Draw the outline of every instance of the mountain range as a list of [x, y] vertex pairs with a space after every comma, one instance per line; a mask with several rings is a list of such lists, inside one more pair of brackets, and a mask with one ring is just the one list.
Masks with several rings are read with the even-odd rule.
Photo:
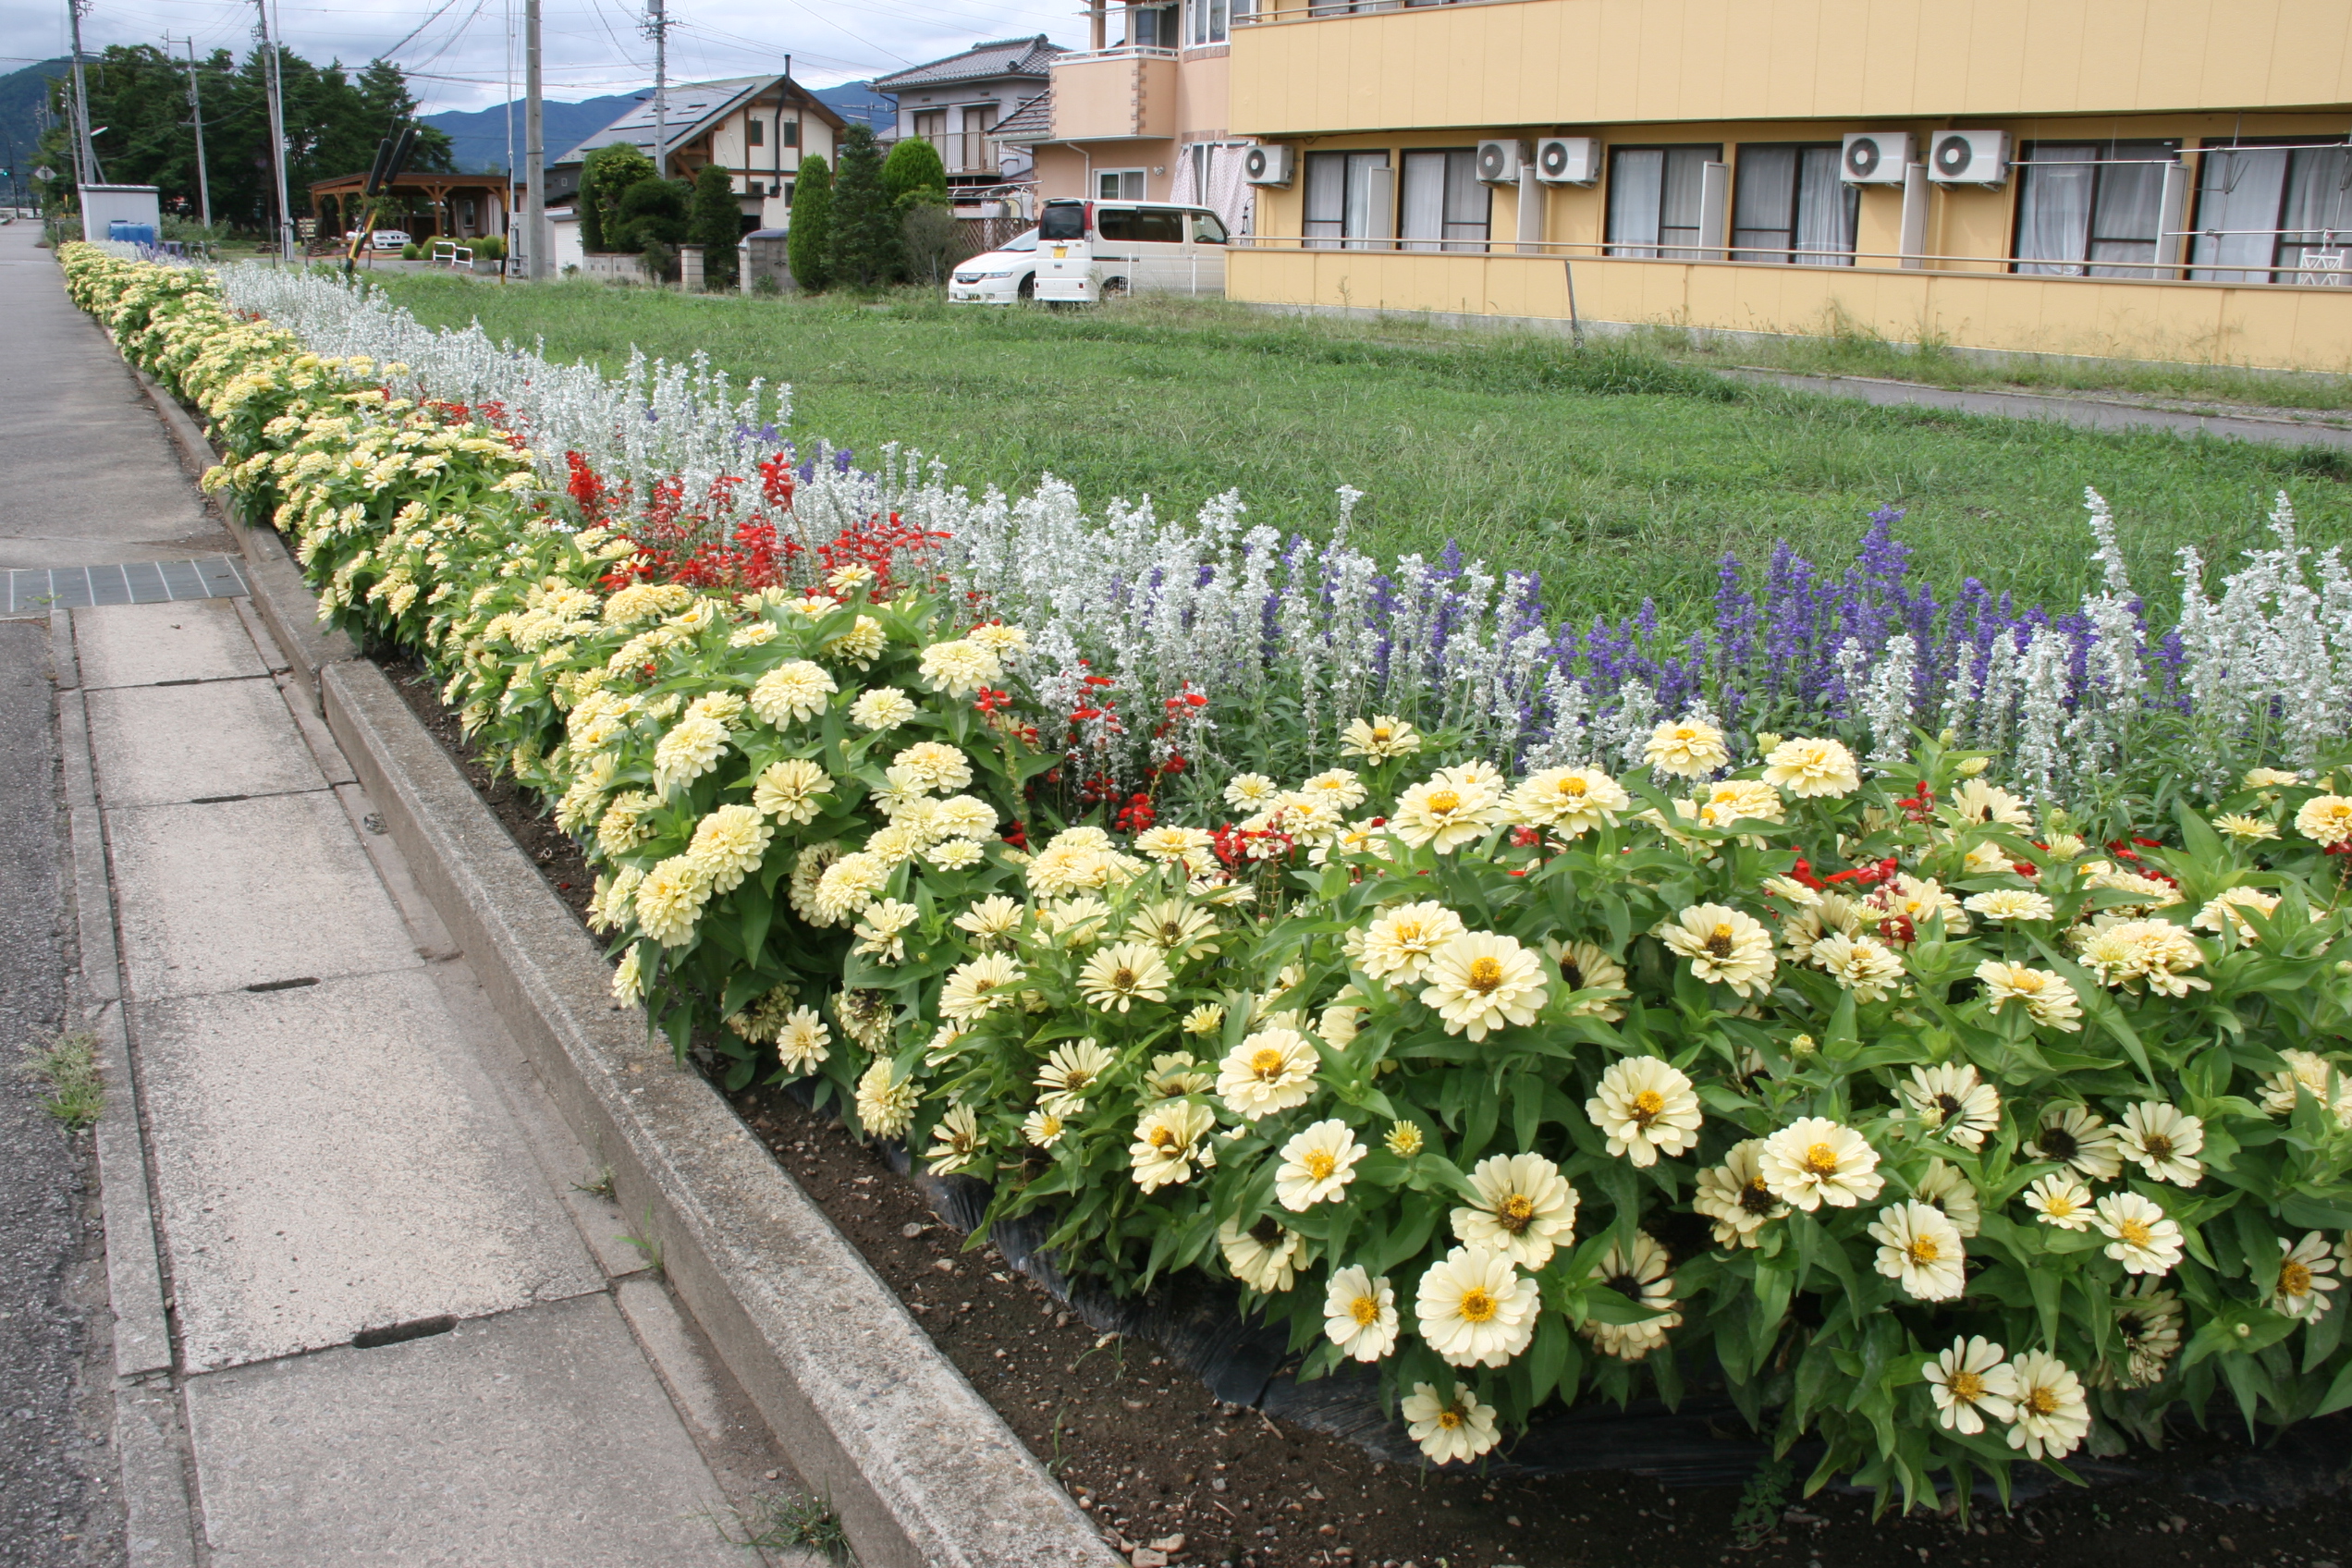
[[[0, 166], [12, 166], [11, 161], [29, 165], [37, 142], [37, 112], [50, 80], [69, 70], [70, 60], [61, 57], [31, 65], [0, 78]], [[451, 137], [458, 169], [467, 172], [493, 171], [506, 166], [508, 156], [506, 104], [470, 111], [447, 111], [423, 116], [423, 123], [441, 129]], [[557, 156], [621, 116], [637, 102], [637, 94], [614, 94], [575, 102], [548, 101], [544, 104], [545, 142], [550, 157]], [[849, 122], [864, 121], [880, 130], [894, 123], [894, 102], [874, 92], [869, 82], [860, 81], [815, 91], [814, 94]], [[518, 100], [513, 106], [518, 139], [523, 107]], [[18, 168], [18, 177], [30, 180], [27, 169]]]

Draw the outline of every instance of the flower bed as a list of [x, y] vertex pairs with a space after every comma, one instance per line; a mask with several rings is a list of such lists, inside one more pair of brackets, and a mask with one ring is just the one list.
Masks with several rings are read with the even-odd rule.
[[[2352, 1371], [2331, 1296], [2352, 1253], [2352, 1108], [2340, 1049], [2352, 973], [2341, 901], [2352, 801], [2335, 792], [2352, 594], [2332, 552], [2307, 588], [2290, 531], [2214, 605], [2188, 572], [2178, 635], [2149, 642], [2117, 565], [2075, 621], [2002, 611], [1984, 655], [1903, 586], [1886, 535], [1842, 590], [1790, 587], [1807, 660], [1711, 644], [1674, 672], [1601, 628], [1566, 660], [1523, 583], [1500, 614], [1474, 570], [1415, 576], [1377, 613], [1368, 563], [1241, 537], [1235, 504], [1187, 534], [1128, 512], [1081, 534], [1066, 496], [972, 502], [932, 479], [763, 455], [741, 473], [604, 472], [577, 449], [553, 463], [483, 398], [436, 399], [401, 366], [319, 360], [289, 335], [237, 317], [202, 277], [67, 251], [70, 284], [130, 353], [202, 407], [235, 459], [218, 475], [287, 531], [331, 611], [361, 633], [418, 651], [495, 758], [545, 795], [601, 870], [594, 913], [616, 936], [617, 985], [679, 1043], [717, 1047], [729, 1084], [815, 1074], [871, 1134], [905, 1138], [932, 1169], [991, 1178], [995, 1215], [1048, 1213], [1061, 1262], [1129, 1289], [1182, 1268], [1230, 1274], [1315, 1372], [1373, 1362], [1433, 1462], [1475, 1460], [1548, 1402], [1717, 1387], [1783, 1443], [1821, 1436], [1819, 1470], [1912, 1495], [2159, 1429], [2173, 1407], [2285, 1422], [2352, 1403]], [[1762, 658], [1786, 678], [1734, 708], [1722, 680]], [[1765, 732], [1777, 715], [1861, 723], [1846, 739]], [[1284, 780], [1217, 764], [1243, 749], [1295, 759]]]

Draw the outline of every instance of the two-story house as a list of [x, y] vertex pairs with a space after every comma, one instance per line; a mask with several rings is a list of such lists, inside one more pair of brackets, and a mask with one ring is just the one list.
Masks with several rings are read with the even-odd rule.
[[894, 96], [899, 106], [894, 140], [920, 137], [940, 153], [952, 191], [1028, 181], [1033, 171], [1026, 149], [1001, 142], [994, 135], [998, 126], [1047, 88], [1050, 63], [1066, 51], [1040, 34], [1030, 37], [976, 43], [970, 50], [873, 80], [873, 90]]
[[[1255, 236], [1230, 259], [1228, 297], [1282, 305], [1791, 334], [1845, 329], [1969, 349], [2224, 361], [2344, 372], [2352, 365], [2352, 6], [2292, 0], [1465, 0], [1441, 5], [1263, 0], [1232, 28], [1229, 123], [1264, 144]], [[1059, 125], [1070, 64], [1055, 70]]]
[[[712, 164], [728, 170], [741, 202], [746, 230], [786, 227], [793, 186], [802, 155], [816, 155], [835, 164], [837, 139], [845, 123], [831, 108], [787, 76], [767, 75], [669, 86], [662, 113], [670, 176], [690, 180]], [[649, 92], [632, 109], [550, 165], [550, 183], [567, 176], [571, 190], [578, 189], [578, 170], [591, 152], [614, 142], [629, 141], [654, 157], [656, 110]]]
[[1089, 0], [1089, 48], [1055, 56], [1048, 92], [1001, 129], [999, 141], [1027, 150], [1035, 162], [1037, 196], [1199, 202], [1219, 211], [1230, 231], [1247, 231], [1251, 191], [1242, 178], [1242, 158], [1248, 142], [1229, 131], [1228, 79], [1231, 34], [1254, 0]]

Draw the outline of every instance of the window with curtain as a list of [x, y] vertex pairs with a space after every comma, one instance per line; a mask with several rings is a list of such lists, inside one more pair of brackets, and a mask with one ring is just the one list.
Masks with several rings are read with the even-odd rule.
[[2335, 282], [2346, 276], [2334, 266], [2305, 276], [2300, 272], [2312, 251], [2340, 252], [2352, 234], [2352, 149], [2342, 142], [2285, 147], [2270, 138], [2270, 146], [2210, 149], [2203, 154], [2190, 255], [2192, 279], [2226, 282]]
[[1108, 201], [1139, 201], [1145, 199], [1145, 171], [1141, 168], [1122, 170], [1096, 170], [1096, 199]]
[[1403, 154], [1398, 212], [1399, 248], [1410, 251], [1483, 251], [1489, 237], [1491, 190], [1477, 180], [1476, 148], [1408, 151]]
[[1307, 248], [1337, 248], [1349, 241], [1372, 237], [1371, 173], [1390, 166], [1386, 151], [1310, 153], [1306, 157], [1303, 233]]
[[2155, 276], [2148, 266], [2115, 263], [2152, 263], [2157, 259], [2163, 168], [2177, 156], [2177, 141], [2120, 141], [2102, 143], [2029, 142], [2017, 161], [2019, 192], [2014, 257], [2015, 273], [2043, 276], [2146, 278]]
[[1820, 266], [1853, 265], [1859, 191], [1841, 179], [1842, 143], [1819, 144], [1742, 144], [1737, 150], [1733, 194], [1732, 260]]
[[[1227, 42], [1229, 27], [1229, 0], [1187, 0], [1190, 13], [1189, 42], [1195, 45]], [[1247, 15], [1245, 5], [1238, 8], [1241, 14]]]
[[1612, 147], [1610, 151], [1607, 232], [1608, 253], [1613, 256], [1696, 258], [1700, 234], [1704, 165], [1721, 159], [1721, 144], [1660, 147]]

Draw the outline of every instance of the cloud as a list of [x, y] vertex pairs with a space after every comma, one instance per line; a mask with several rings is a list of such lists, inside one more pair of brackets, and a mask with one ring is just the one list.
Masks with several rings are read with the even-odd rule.
[[[1079, 42], [1080, 22], [1071, 0], [684, 0], [670, 6], [670, 72], [676, 80], [693, 80], [781, 70], [790, 55], [795, 79], [816, 87], [878, 75], [968, 48], [974, 41], [1047, 33], [1064, 44]], [[479, 107], [506, 101], [509, 73], [520, 96], [521, 0], [327, 0], [316, 5], [285, 2], [272, 18], [287, 43], [306, 57], [357, 65], [393, 47], [426, 111]], [[643, 12], [620, 0], [546, 0], [543, 6], [544, 76], [549, 99], [574, 100], [642, 88], [652, 80], [653, 45], [641, 31]], [[199, 54], [223, 47], [243, 55], [252, 45], [253, 7], [238, 0], [100, 0], [83, 24], [85, 50], [194, 36]], [[69, 50], [63, 6], [53, 0], [0, 0], [0, 34], [17, 55], [51, 58]], [[24, 62], [0, 59], [0, 75]]]

